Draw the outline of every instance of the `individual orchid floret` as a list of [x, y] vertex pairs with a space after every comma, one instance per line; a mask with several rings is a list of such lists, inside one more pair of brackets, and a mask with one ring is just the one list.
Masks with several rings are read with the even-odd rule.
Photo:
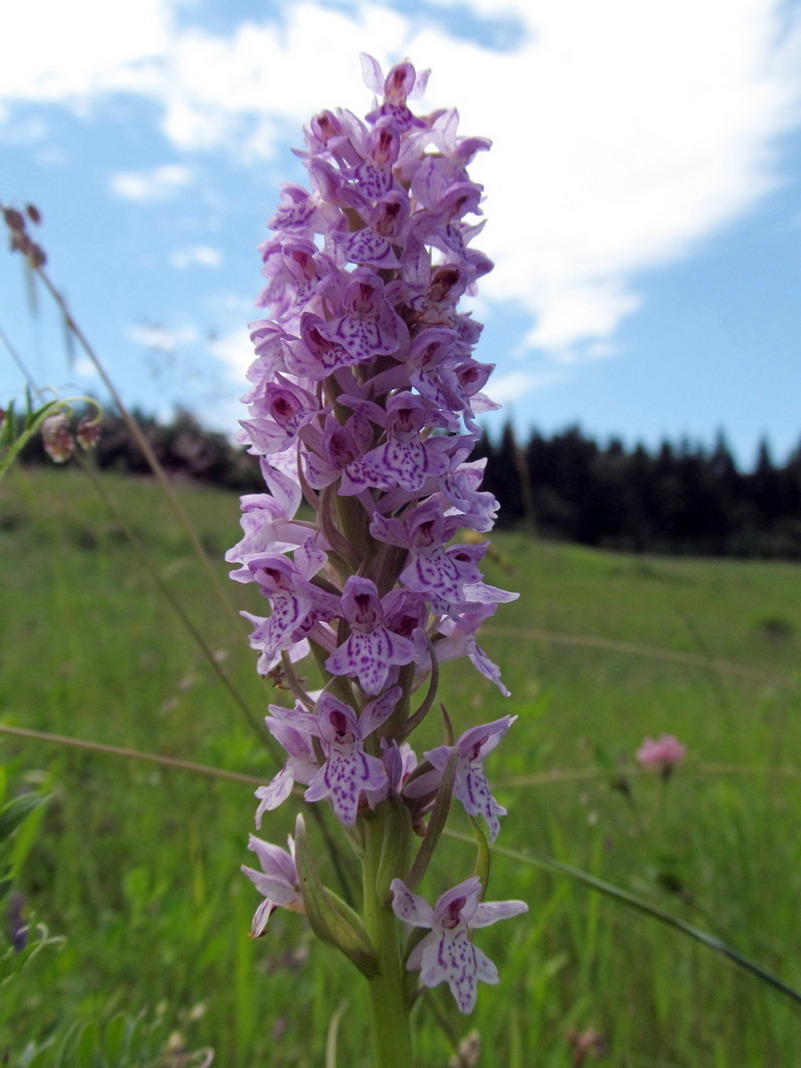
[[287, 762], [268, 784], [258, 787], [255, 794], [259, 802], [255, 818], [256, 826], [260, 829], [263, 813], [277, 809], [290, 795], [296, 782], [306, 786], [310, 784], [320, 767], [311, 738], [317, 733], [317, 723], [315, 717], [298, 704], [292, 709], [271, 705], [270, 710], [273, 714], [264, 718], [267, 728], [287, 753]]
[[400, 140], [397, 131], [390, 120], [384, 120], [368, 134], [365, 149], [365, 159], [351, 172], [358, 191], [367, 203], [377, 200], [387, 195], [395, 185], [393, 167], [398, 158], [400, 147]]
[[356, 360], [370, 362], [375, 359], [376, 354], [391, 354], [399, 349], [404, 330], [403, 322], [385, 298], [381, 279], [367, 267], [354, 270], [343, 298], [344, 315], [318, 326], [319, 333], [330, 341], [338, 343]]
[[300, 340], [296, 339], [287, 345], [286, 366], [291, 373], [316, 381], [327, 377], [340, 369], [360, 363], [368, 364], [374, 362], [375, 356], [356, 349], [351, 351], [340, 342], [326, 335], [330, 332], [322, 318], [310, 312], [304, 312], [300, 318]]
[[430, 930], [409, 954], [407, 970], [420, 970], [422, 983], [429, 988], [447, 982], [461, 1012], [467, 1014], [475, 1007], [478, 980], [495, 985], [499, 980], [496, 965], [471, 942], [470, 931], [527, 912], [529, 907], [522, 901], [480, 902], [482, 887], [479, 877], [471, 877], [444, 893], [433, 907], [421, 897], [409, 890], [403, 881], [397, 878], [391, 882], [393, 912], [403, 923]]
[[395, 740], [388, 744], [386, 739], [381, 739], [381, 758], [387, 773], [387, 781], [382, 788], [376, 791], [370, 791], [366, 793], [368, 803], [373, 809], [390, 795], [399, 795], [405, 782], [417, 766], [417, 757], [410, 745], [404, 741], [400, 746]]
[[340, 479], [339, 492], [342, 496], [356, 495], [371, 487], [387, 490], [392, 487], [392, 482], [367, 460], [365, 454], [374, 441], [373, 424], [370, 418], [370, 409], [377, 409], [376, 405], [365, 403], [356, 406], [352, 415], [342, 425], [332, 416], [326, 419], [324, 431], [319, 451], [307, 453], [307, 478], [310, 486], [318, 490]]
[[[467, 525], [473, 530], [483, 533], [492, 529], [499, 506], [499, 502], [491, 492], [480, 489], [486, 463], [486, 457], [478, 460], [459, 464], [446, 473], [440, 484], [442, 494], [454, 513], [469, 517]], [[445, 515], [452, 514], [450, 510], [446, 510]]]
[[250, 406], [253, 418], [239, 422], [248, 434], [252, 452], [267, 455], [287, 449], [295, 440], [300, 430], [312, 421], [320, 411], [320, 406], [314, 396], [297, 384], [290, 381], [278, 372]]
[[352, 233], [335, 234], [334, 240], [347, 260], [357, 264], [370, 266], [376, 269], [393, 269], [401, 266], [393, 245], [400, 244], [401, 232], [409, 214], [408, 197], [400, 191], [392, 190], [375, 204], [370, 213], [367, 226]]
[[255, 853], [261, 868], [261, 872], [242, 864], [241, 870], [254, 884], [264, 900], [258, 907], [253, 917], [251, 928], [251, 937], [256, 938], [263, 935], [272, 912], [279, 906], [295, 911], [303, 911], [302, 897], [300, 892], [299, 881], [294, 859], [294, 844], [292, 838], [288, 840], [289, 852], [250, 834], [248, 848]]
[[315, 547], [310, 537], [295, 551], [293, 561], [283, 555], [275, 553], [248, 559], [246, 566], [270, 603], [272, 612], [269, 617], [259, 617], [243, 612], [244, 616], [256, 625], [250, 637], [251, 647], [260, 651], [258, 671], [265, 676], [277, 664], [281, 653], [306, 638], [314, 625], [337, 614], [339, 606], [338, 598], [310, 581], [325, 563], [325, 554]]
[[351, 632], [349, 636], [326, 661], [326, 669], [335, 675], [344, 675], [356, 678], [365, 693], [372, 695], [380, 693], [392, 666], [409, 664], [415, 657], [415, 644], [408, 638], [392, 632], [385, 626], [383, 605], [375, 583], [368, 579], [352, 576], [346, 581], [342, 598], [342, 614], [349, 624]]
[[492, 795], [485, 773], [483, 764], [486, 757], [498, 744], [516, 718], [508, 715], [496, 721], [469, 729], [458, 738], [454, 746], [441, 746], [425, 752], [425, 756], [437, 771], [443, 772], [454, 749], [458, 752], [454, 789], [454, 793], [469, 815], [483, 818], [489, 829], [491, 841], [495, 841], [500, 830], [499, 815], [506, 815], [506, 809], [498, 803]]
[[303, 236], [338, 222], [339, 212], [335, 206], [325, 204], [320, 197], [310, 194], [306, 189], [293, 183], [283, 183], [282, 188], [282, 197], [280, 205], [268, 223], [270, 229]]
[[[225, 553], [225, 561], [245, 563], [249, 559], [264, 555], [269, 552], [288, 552], [300, 545], [310, 534], [310, 523], [294, 519], [302, 497], [300, 486], [286, 475], [263, 462], [262, 472], [271, 493], [246, 494], [241, 497], [243, 539]], [[253, 580], [253, 573], [244, 565], [230, 574], [236, 581], [249, 582]]]
[[433, 326], [419, 333], [411, 347], [409, 363], [411, 384], [424, 396], [444, 411], [462, 415], [469, 429], [475, 430], [475, 414], [499, 407], [481, 392], [495, 366], [480, 363], [465, 353], [464, 343], [454, 331]]
[[466, 517], [445, 516], [439, 504], [432, 498], [413, 509], [403, 518], [387, 518], [375, 513], [369, 530], [376, 539], [408, 549], [408, 562], [400, 573], [400, 579], [407, 589], [422, 593], [428, 597], [435, 611], [454, 616], [467, 604], [474, 602], [502, 603], [516, 599], [518, 594], [502, 590], [484, 583], [477, 563], [486, 551], [489, 543], [474, 545], [457, 544], [446, 548], [445, 544], [465, 522]]
[[422, 429], [445, 424], [437, 408], [421, 397], [406, 391], [393, 396], [387, 401], [386, 440], [364, 457], [390, 484], [414, 492], [421, 489], [427, 478], [434, 476], [442, 476], [448, 471], [454, 442], [447, 436], [420, 437]]
[[293, 234], [281, 234], [260, 246], [265, 266], [261, 271], [269, 281], [257, 303], [267, 309], [270, 317], [284, 323], [289, 323], [296, 318], [301, 310], [317, 310], [322, 307], [322, 299], [338, 278], [335, 265], [328, 256], [318, 250], [312, 241]]
[[[351, 123], [360, 125], [355, 116], [348, 112], [341, 111], [336, 115], [329, 110], [324, 110], [310, 119], [309, 127], [304, 129], [310, 164], [322, 156], [331, 157], [341, 165], [352, 166], [357, 165], [361, 157], [352, 143], [350, 135]], [[300, 151], [295, 154], [301, 155]]]
[[469, 604], [462, 609], [456, 618], [445, 617], [437, 624], [437, 631], [444, 636], [436, 642], [435, 649], [438, 662], [443, 663], [466, 655], [477, 670], [496, 685], [504, 696], [510, 696], [510, 692], [501, 679], [500, 670], [477, 643], [475, 633], [481, 624], [498, 609], [496, 604], [483, 604], [478, 602]]
[[398, 129], [402, 131], [414, 126], [425, 127], [425, 122], [415, 117], [406, 104], [407, 99], [421, 96], [425, 91], [430, 74], [429, 70], [417, 72], [412, 64], [407, 60], [392, 67], [385, 79], [380, 66], [374, 58], [362, 52], [361, 59], [364, 83], [377, 94], [383, 96], [383, 104], [367, 116], [368, 121], [375, 121], [381, 117], [390, 117]]
[[353, 825], [356, 820], [360, 798], [363, 792], [380, 791], [387, 783], [387, 773], [382, 760], [364, 752], [363, 742], [392, 712], [400, 697], [400, 687], [393, 687], [376, 700], [365, 706], [359, 718], [352, 707], [325, 692], [320, 698], [316, 710], [317, 730], [327, 759], [310, 783], [305, 793], [306, 800], [312, 802], [330, 797], [336, 816], [346, 825]]

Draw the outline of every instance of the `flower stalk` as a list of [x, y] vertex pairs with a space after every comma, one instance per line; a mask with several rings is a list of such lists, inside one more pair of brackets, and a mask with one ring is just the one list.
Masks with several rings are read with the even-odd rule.
[[365, 821], [365, 843], [363, 865], [363, 907], [365, 924], [375, 947], [378, 966], [377, 974], [369, 979], [374, 1064], [391, 1068], [415, 1068], [409, 1009], [409, 995], [400, 936], [401, 932], [391, 906], [390, 881], [387, 875], [386, 850], [397, 848], [397, 820], [390, 825], [385, 812], [376, 812], [372, 818]]

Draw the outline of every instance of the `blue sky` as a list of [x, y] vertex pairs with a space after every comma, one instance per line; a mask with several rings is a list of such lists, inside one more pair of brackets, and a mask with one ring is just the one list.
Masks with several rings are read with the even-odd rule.
[[[385, 67], [405, 56], [433, 73], [421, 110], [457, 105], [463, 134], [492, 137], [493, 150], [475, 162], [474, 177], [485, 184], [487, 226], [477, 243], [497, 263], [475, 302], [475, 315], [487, 324], [476, 356], [498, 367], [488, 389], [523, 438], [533, 425], [548, 433], [578, 422], [587, 433], [655, 446], [664, 437], [711, 444], [720, 429], [746, 467], [763, 435], [781, 460], [801, 439], [801, 5], [770, 0], [469, 0], [314, 2], [310, 0], [71, 0], [28, 0], [7, 15], [0, 47], [0, 199], [17, 206], [31, 200], [42, 210], [49, 269], [128, 403], [166, 416], [180, 403], [217, 428], [234, 430], [251, 355], [246, 334], [261, 283], [257, 250], [284, 180], [304, 180], [291, 146], [302, 145], [301, 125], [322, 108], [344, 106], [364, 115], [372, 100], [361, 80], [359, 51], [373, 53]], [[67, 360], [61, 329], [44, 304], [31, 316], [19, 263], [0, 256], [0, 325], [41, 386], [104, 393], [83, 359]], [[20, 393], [25, 381], [6, 353], [0, 350], [0, 402]]]

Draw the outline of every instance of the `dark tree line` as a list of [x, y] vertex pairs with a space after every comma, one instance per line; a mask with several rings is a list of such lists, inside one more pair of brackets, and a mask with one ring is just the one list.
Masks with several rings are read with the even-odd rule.
[[[761, 444], [756, 463], [750, 472], [739, 471], [722, 434], [712, 448], [664, 443], [653, 453], [640, 445], [628, 450], [615, 438], [602, 447], [575, 426], [548, 438], [535, 431], [524, 446], [517, 442], [510, 424], [495, 442], [485, 432], [472, 457], [487, 457], [484, 486], [500, 500], [499, 527], [526, 527], [540, 536], [574, 541], [591, 546], [637, 551], [771, 557], [801, 560], [801, 444], [783, 466], [774, 463], [767, 445]], [[166, 471], [243, 492], [260, 492], [263, 488], [257, 461], [220, 434], [205, 430], [192, 414], [181, 411], [167, 424], [137, 412], [136, 418]], [[100, 469], [147, 474], [148, 464], [119, 415], [106, 411], [93, 461]], [[27, 447], [24, 460], [37, 463], [46, 459], [39, 440]]]
[[684, 442], [676, 446], [664, 442], [654, 453], [639, 445], [629, 450], [616, 438], [601, 446], [574, 427], [547, 438], [535, 431], [525, 445], [519, 445], [509, 424], [495, 443], [485, 433], [473, 456], [488, 458], [484, 485], [500, 502], [499, 526], [528, 526], [542, 536], [577, 541], [586, 545], [638, 551], [772, 557], [801, 560], [801, 444], [783, 466], [774, 463], [766, 442], [760, 445], [756, 463], [750, 472], [739, 471], [722, 434], [710, 450]]

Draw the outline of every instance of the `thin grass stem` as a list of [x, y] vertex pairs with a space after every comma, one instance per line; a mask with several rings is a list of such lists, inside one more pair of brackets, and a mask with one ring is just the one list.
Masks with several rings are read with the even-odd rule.
[[[492, 846], [495, 852], [517, 862], [539, 867], [568, 877], [579, 883], [647, 916], [677, 931], [725, 957], [741, 969], [751, 974], [801, 1006], [801, 992], [792, 987], [781, 979], [715, 936], [671, 915], [633, 895], [586, 872], [539, 853], [523, 852], [504, 847]], [[453, 839], [468, 843], [473, 842], [470, 837], [462, 833], [445, 830], [445, 834]]]

